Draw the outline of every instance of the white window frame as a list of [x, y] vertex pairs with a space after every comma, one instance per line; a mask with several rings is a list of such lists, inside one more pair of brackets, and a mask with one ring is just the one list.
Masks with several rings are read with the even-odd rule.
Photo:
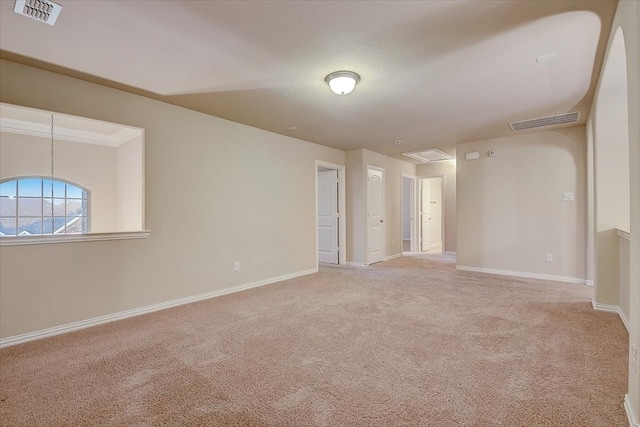
[[[0, 184], [4, 184], [8, 182], [16, 182], [16, 202], [15, 223], [16, 235], [2, 236], [3, 237], [20, 237], [52, 235], [48, 233], [44, 233], [44, 220], [53, 217], [50, 215], [46, 215], [43, 209], [40, 216], [19, 216], [20, 204], [20, 199], [40, 199], [42, 205], [45, 199], [53, 199], [64, 200], [65, 212], [63, 216], [66, 219], [64, 225], [51, 234], [61, 236], [75, 234], [87, 234], [90, 230], [91, 209], [90, 205], [91, 191], [85, 187], [74, 182], [58, 177], [51, 178], [50, 176], [21, 176], [17, 177], [12, 177], [0, 180]], [[86, 215], [83, 215], [86, 219], [86, 230], [80, 233], [67, 233], [66, 229], [68, 224], [67, 220], [67, 200], [81, 200], [86, 202]], [[18, 234], [19, 227], [18, 223], [20, 218], [40, 218], [41, 222], [41, 234], [28, 235]], [[41, 196], [20, 196], [18, 181], [32, 179], [41, 180]], [[45, 196], [46, 189], [44, 187], [46, 180], [65, 184], [65, 193], [63, 197], [54, 197], [53, 194], [49, 197]], [[81, 190], [86, 194], [86, 198], [69, 198], [67, 192], [67, 185], [71, 185]], [[63, 233], [57, 233], [62, 227], [66, 228]], [[82, 215], [76, 218], [82, 218]], [[62, 217], [58, 214], [57, 217]]]

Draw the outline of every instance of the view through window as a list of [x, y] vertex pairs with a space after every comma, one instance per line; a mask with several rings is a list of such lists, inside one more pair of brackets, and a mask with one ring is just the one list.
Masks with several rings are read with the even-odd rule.
[[3, 181], [0, 185], [0, 235], [7, 236], [38, 235], [82, 233], [88, 231], [88, 192], [76, 185], [62, 180], [52, 180], [48, 178], [34, 178], [30, 177]]

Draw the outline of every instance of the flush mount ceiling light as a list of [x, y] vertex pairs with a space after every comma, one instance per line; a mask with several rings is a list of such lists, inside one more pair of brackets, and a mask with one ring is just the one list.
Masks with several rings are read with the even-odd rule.
[[344, 95], [348, 94], [353, 91], [356, 85], [360, 80], [360, 76], [356, 73], [351, 71], [336, 71], [326, 76], [325, 81], [329, 86], [332, 91], [336, 94], [340, 95]]

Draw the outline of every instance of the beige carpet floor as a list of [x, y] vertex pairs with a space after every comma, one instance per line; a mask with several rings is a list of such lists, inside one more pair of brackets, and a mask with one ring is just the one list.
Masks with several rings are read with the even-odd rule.
[[366, 268], [324, 267], [317, 274], [0, 350], [0, 416], [2, 426], [581, 426], [626, 426], [623, 402], [627, 381], [627, 333], [617, 315], [591, 310], [591, 288], [581, 285], [521, 279], [457, 271], [452, 258], [446, 255], [412, 255]]

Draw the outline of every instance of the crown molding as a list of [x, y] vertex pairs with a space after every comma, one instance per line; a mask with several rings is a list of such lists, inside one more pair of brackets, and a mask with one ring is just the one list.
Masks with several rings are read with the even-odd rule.
[[[141, 130], [123, 127], [113, 134], [109, 135], [66, 128], [58, 126], [54, 128], [54, 139], [59, 140], [105, 146], [113, 147], [117, 147], [132, 140], [141, 135]], [[46, 138], [51, 138], [51, 127], [48, 125], [2, 117], [0, 119], [0, 131], [9, 133], [25, 135]]]

